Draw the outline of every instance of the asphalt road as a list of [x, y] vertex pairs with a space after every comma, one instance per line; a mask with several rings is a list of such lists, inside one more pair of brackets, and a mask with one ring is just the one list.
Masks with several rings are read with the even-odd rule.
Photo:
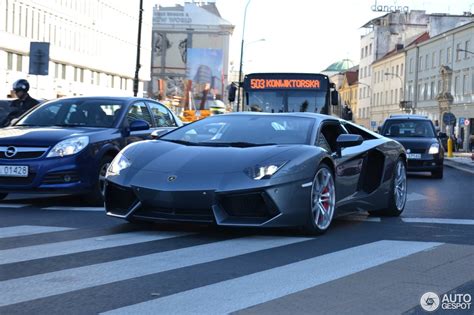
[[[307, 237], [292, 229], [278, 230], [232, 229], [192, 225], [129, 224], [117, 219], [106, 217], [101, 208], [81, 207], [78, 198], [60, 197], [34, 198], [30, 196], [15, 195], [0, 203], [0, 314], [94, 314], [108, 312], [116, 314], [220, 314], [224, 313], [257, 314], [427, 314], [420, 308], [420, 298], [425, 292], [474, 294], [474, 175], [446, 167], [444, 180], [435, 180], [426, 175], [410, 175], [408, 183], [409, 192], [407, 206], [401, 218], [380, 218], [361, 213], [338, 219], [324, 236]], [[474, 304], [471, 309], [450, 311], [449, 314], [474, 314]], [[443, 313], [440, 309], [432, 314]]]

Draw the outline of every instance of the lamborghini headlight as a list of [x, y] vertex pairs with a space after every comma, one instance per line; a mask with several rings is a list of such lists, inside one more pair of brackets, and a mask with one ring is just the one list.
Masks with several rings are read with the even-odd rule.
[[47, 157], [62, 157], [75, 154], [83, 150], [89, 143], [89, 136], [80, 136], [71, 138], [61, 141], [54, 146], [48, 154]]
[[112, 175], [119, 175], [121, 171], [129, 167], [130, 167], [131, 163], [128, 159], [127, 157], [120, 153], [118, 153], [111, 163], [107, 171], [106, 175], [107, 177]]
[[272, 163], [265, 165], [255, 165], [257, 166], [247, 168], [244, 172], [251, 178], [255, 180], [268, 179], [276, 173], [286, 162], [275, 162], [277, 163]]
[[439, 152], [439, 144], [437, 143], [432, 143], [430, 147], [428, 153], [431, 154], [438, 154]]

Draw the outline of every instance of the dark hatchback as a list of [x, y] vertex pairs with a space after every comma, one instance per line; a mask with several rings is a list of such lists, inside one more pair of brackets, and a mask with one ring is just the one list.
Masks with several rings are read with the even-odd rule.
[[437, 135], [435, 128], [431, 120], [424, 116], [416, 115], [393, 115], [386, 119], [381, 129], [382, 135], [398, 141], [405, 147], [407, 154], [408, 161], [407, 170], [410, 172], [431, 172], [433, 178], [437, 178], [441, 179], [443, 175], [444, 150], [440, 138], [443, 134]]
[[0, 198], [5, 198], [7, 194], [15, 192], [32, 193], [38, 192], [68, 194], [83, 194], [88, 203], [95, 204], [103, 203], [104, 179], [108, 166], [117, 153], [127, 145], [133, 142], [152, 138], [152, 132], [164, 132], [182, 126], [182, 122], [164, 105], [149, 99], [126, 97], [79, 97], [75, 98], [64, 98], [47, 102], [27, 112], [9, 127], [0, 129]]

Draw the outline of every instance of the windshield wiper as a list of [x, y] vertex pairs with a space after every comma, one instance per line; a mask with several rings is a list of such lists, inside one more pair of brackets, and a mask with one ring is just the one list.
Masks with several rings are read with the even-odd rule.
[[160, 139], [158, 140], [164, 141], [171, 142], [179, 144], [188, 145], [194, 146], [198, 144], [194, 142], [184, 141], [186, 140], [170, 139]]
[[66, 127], [76, 127], [80, 126], [85, 127], [85, 125], [75, 124], [55, 124], [51, 126]]

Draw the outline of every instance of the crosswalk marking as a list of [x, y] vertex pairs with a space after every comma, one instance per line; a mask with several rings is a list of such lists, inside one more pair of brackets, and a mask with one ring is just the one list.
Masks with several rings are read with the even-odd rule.
[[63, 207], [57, 206], [53, 206], [55, 207], [50, 207], [42, 208], [42, 210], [47, 210], [66, 211], [92, 211], [105, 212], [105, 208], [103, 207], [69, 207], [65, 206]]
[[37, 226], [24, 225], [20, 226], [16, 226], [0, 228], [0, 238], [14, 237], [32, 235], [46, 233], [64, 231], [68, 230], [72, 230], [73, 228], [64, 227], [42, 226]]
[[0, 306], [8, 305], [32, 300], [96, 286], [153, 274], [223, 259], [310, 240], [312, 238], [291, 237], [251, 236], [243, 238], [229, 240], [148, 255], [124, 259], [82, 267], [69, 269], [43, 274], [21, 278], [8, 280], [0, 282]]
[[467, 225], [474, 225], [474, 220], [470, 219], [454, 219], [434, 218], [402, 218], [402, 221], [406, 223], [421, 223], [442, 224], [448, 224]]
[[362, 245], [268, 270], [222, 282], [186, 291], [165, 297], [121, 308], [104, 313], [106, 314], [222, 314], [226, 314], [240, 310], [294, 293], [368, 269], [418, 252], [434, 248], [442, 243], [396, 241], [378, 241], [378, 242]]
[[0, 250], [0, 265], [9, 263], [13, 263], [30, 260], [57, 256], [108, 248], [159, 240], [189, 235], [192, 233], [170, 232], [150, 232], [144, 231], [142, 232], [133, 232], [116, 234], [105, 236], [88, 238], [77, 240], [31, 246], [14, 249]]

